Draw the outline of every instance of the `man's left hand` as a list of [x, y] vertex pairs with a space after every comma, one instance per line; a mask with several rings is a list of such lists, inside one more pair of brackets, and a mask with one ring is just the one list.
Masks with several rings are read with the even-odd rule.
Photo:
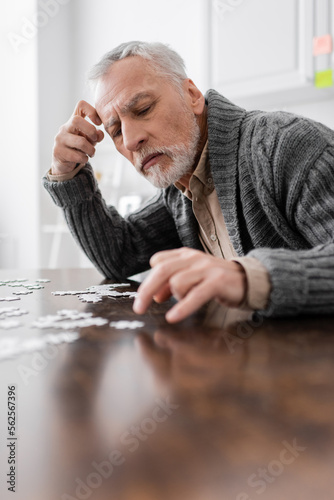
[[140, 286], [133, 308], [136, 313], [144, 314], [154, 298], [155, 302], [163, 302], [173, 295], [179, 302], [166, 313], [166, 318], [169, 323], [174, 323], [182, 320], [194, 312], [211, 299], [215, 299], [228, 307], [237, 307], [241, 305], [245, 298], [247, 290], [247, 279], [243, 267], [238, 263], [209, 255], [202, 252], [188, 248], [183, 248], [159, 252], [151, 258], [150, 263], [152, 269], [149, 275]]

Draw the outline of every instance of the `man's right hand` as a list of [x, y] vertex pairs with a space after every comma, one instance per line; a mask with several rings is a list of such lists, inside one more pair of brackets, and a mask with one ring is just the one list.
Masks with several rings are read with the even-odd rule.
[[101, 120], [93, 106], [82, 100], [77, 105], [69, 121], [60, 128], [54, 143], [51, 174], [56, 175], [65, 174], [73, 171], [77, 164], [84, 164], [88, 162], [89, 157], [93, 157], [95, 153], [95, 145], [103, 139], [104, 135], [103, 131], [98, 129], [84, 118], [88, 117], [97, 126], [102, 124]]

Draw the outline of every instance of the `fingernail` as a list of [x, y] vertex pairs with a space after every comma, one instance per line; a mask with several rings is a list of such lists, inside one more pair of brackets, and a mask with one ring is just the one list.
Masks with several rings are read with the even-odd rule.
[[169, 322], [177, 322], [179, 319], [180, 315], [178, 311], [173, 309], [169, 310], [166, 315], [166, 320]]
[[138, 314], [142, 314], [144, 311], [143, 303], [141, 299], [140, 298], [136, 298], [134, 302], [133, 307], [134, 312]]

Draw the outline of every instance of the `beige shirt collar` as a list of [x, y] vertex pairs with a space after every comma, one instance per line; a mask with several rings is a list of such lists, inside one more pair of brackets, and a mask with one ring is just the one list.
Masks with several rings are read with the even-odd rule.
[[201, 156], [197, 165], [190, 179], [189, 185], [189, 189], [185, 188], [183, 185], [177, 182], [173, 185], [178, 189], [186, 196], [192, 201], [192, 197], [193, 189], [199, 180], [202, 187], [204, 195], [209, 195], [213, 191], [214, 187], [211, 172], [209, 160], [209, 156], [208, 141], [207, 141], [202, 151]]

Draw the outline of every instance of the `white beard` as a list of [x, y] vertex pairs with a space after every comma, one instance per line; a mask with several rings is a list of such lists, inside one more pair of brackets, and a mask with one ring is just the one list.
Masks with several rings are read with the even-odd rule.
[[[166, 188], [176, 182], [184, 176], [192, 172], [200, 138], [200, 128], [196, 120], [195, 116], [192, 116], [193, 120], [190, 132], [190, 139], [188, 144], [176, 145], [165, 147], [156, 148], [152, 147], [143, 148], [140, 152], [140, 156], [137, 160], [135, 166], [138, 172], [142, 175], [157, 188]], [[144, 158], [148, 155], [161, 153], [171, 158], [172, 162], [167, 168], [157, 163], [146, 171], [141, 169], [141, 165]]]

